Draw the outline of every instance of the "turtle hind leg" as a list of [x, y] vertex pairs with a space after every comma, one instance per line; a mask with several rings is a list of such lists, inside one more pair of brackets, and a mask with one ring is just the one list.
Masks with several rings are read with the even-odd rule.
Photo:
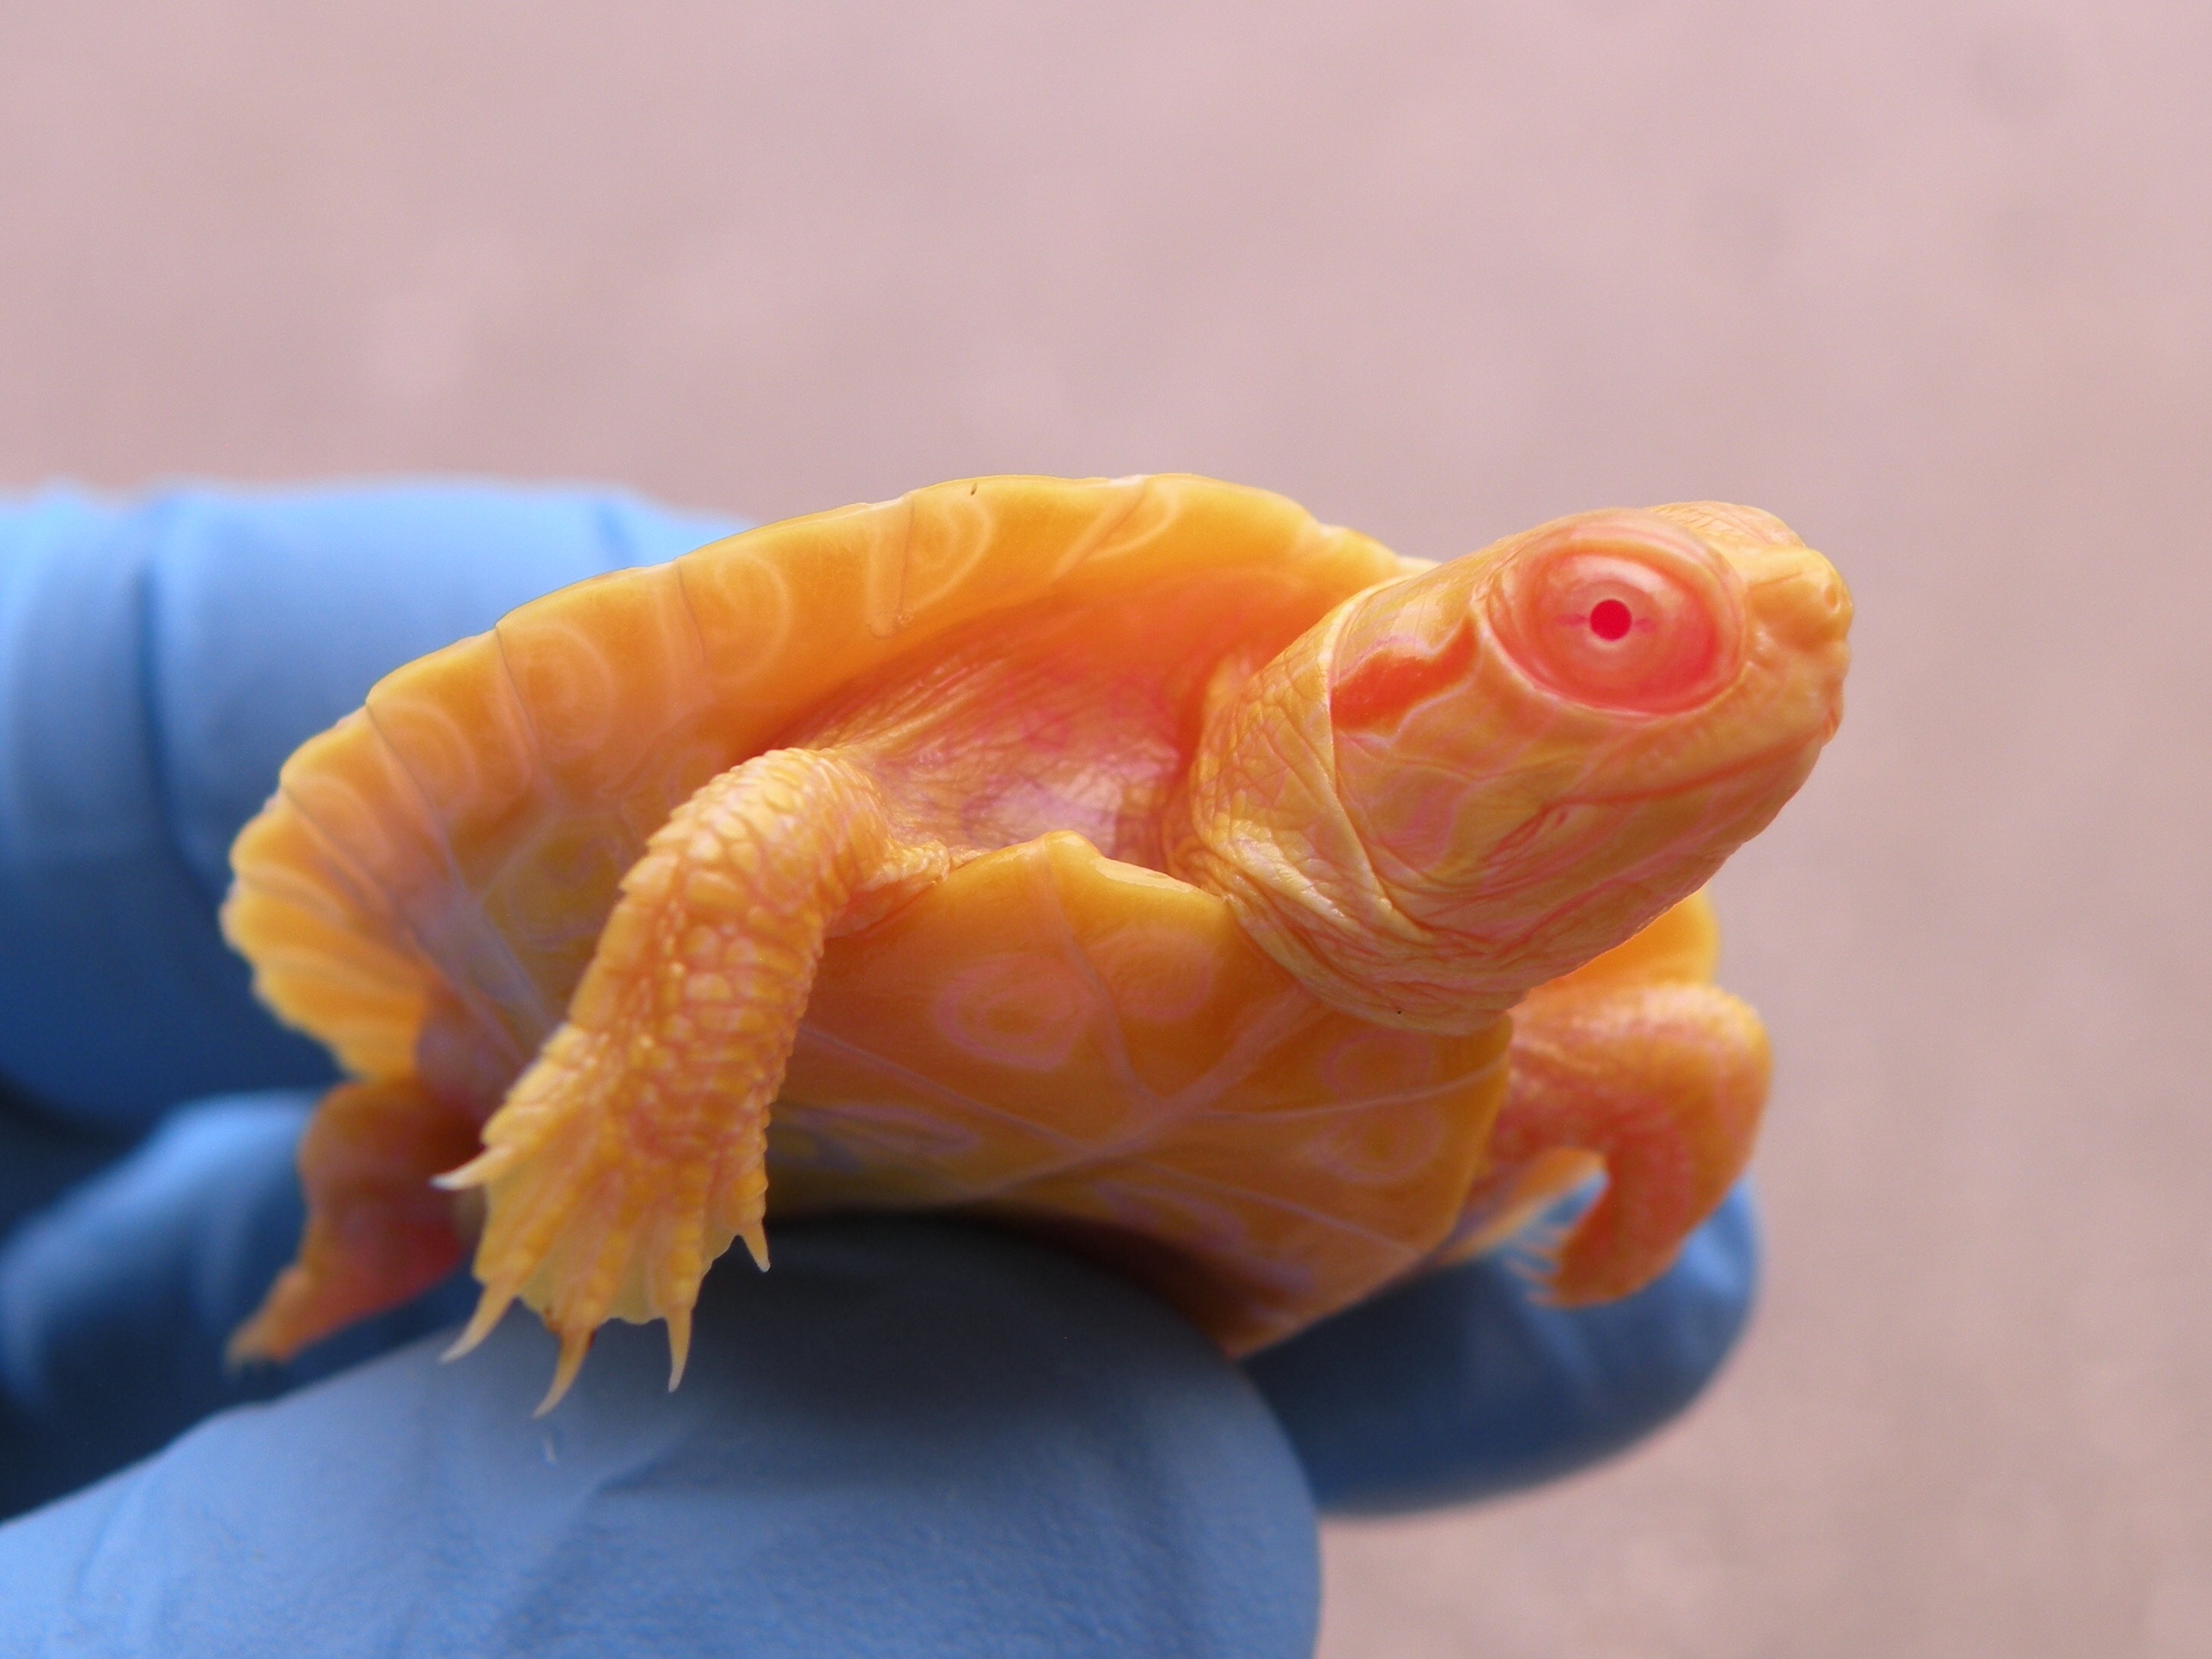
[[561, 1360], [541, 1413], [566, 1392], [598, 1327], [609, 1317], [668, 1320], [673, 1386], [685, 1363], [691, 1311], [707, 1267], [738, 1237], [765, 1267], [766, 1127], [826, 939], [944, 872], [943, 848], [899, 842], [869, 776], [835, 753], [788, 749], [755, 757], [706, 784], [655, 834], [630, 872], [561, 1026], [483, 1129], [484, 1152], [441, 1184], [485, 1189], [488, 1217], [474, 1262], [484, 1294], [454, 1353], [480, 1342], [517, 1296], [539, 1311], [561, 1345]]
[[433, 1177], [477, 1146], [477, 1127], [466, 1115], [436, 1101], [411, 1079], [343, 1084], [324, 1096], [301, 1142], [297, 1158], [308, 1214], [297, 1257], [280, 1275], [257, 1312], [232, 1335], [226, 1352], [232, 1363], [289, 1359], [304, 1347], [362, 1318], [397, 1306], [437, 1283], [459, 1265], [467, 1252], [448, 1198], [433, 1188]]
[[[1613, 1299], [1640, 1289], [1671, 1266], [1684, 1240], [1718, 1205], [1748, 1162], [1766, 1096], [1771, 1064], [1764, 1030], [1747, 1004], [1708, 983], [1673, 981], [1538, 990], [1516, 1009], [1509, 1093], [1492, 1138], [1492, 1175], [1477, 1187], [1477, 1200], [1522, 1213], [1578, 1183], [1601, 1160], [1606, 1189], [1551, 1249], [1543, 1287], [1553, 1302], [1574, 1306]], [[1486, 1242], [1496, 1241], [1499, 1229], [1485, 1227]]]

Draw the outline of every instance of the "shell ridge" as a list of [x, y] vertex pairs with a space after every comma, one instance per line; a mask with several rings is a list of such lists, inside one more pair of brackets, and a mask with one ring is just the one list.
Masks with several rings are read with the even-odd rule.
[[691, 592], [684, 560], [671, 560], [667, 568], [673, 571], [675, 585], [690, 629], [698, 673], [699, 684], [704, 693], [702, 707], [711, 705], [715, 701], [713, 692], [714, 676], [704, 630]]
[[689, 684], [681, 697], [672, 701], [679, 712], [678, 725], [695, 719], [716, 702], [708, 665], [704, 635], [685, 582], [684, 569], [679, 562], [672, 560], [647, 568], [640, 574], [658, 580], [664, 588], [672, 587], [684, 620], [684, 633], [690, 645]]
[[482, 1005], [486, 990], [495, 999], [513, 998], [535, 1017], [539, 1030], [550, 1032], [559, 1023], [546, 1006], [543, 993], [525, 969], [510, 941], [491, 922], [484, 909], [483, 895], [464, 878], [443, 818], [408, 760], [386, 732], [374, 703], [363, 706], [369, 726], [424, 825], [432, 832], [447, 878], [448, 897], [464, 901], [457, 908], [474, 939], [480, 944], [488, 937], [492, 947], [489, 959], [504, 970], [511, 986], [485, 988], [457, 981], [456, 976], [445, 971], [410, 921], [408, 931], [428, 961], [439, 967], [439, 977], [482, 1018], [489, 1016], [495, 1027], [505, 1024]]
[[[645, 736], [640, 746], [648, 755], [676, 732], [699, 731], [702, 718], [714, 711], [719, 701], [706, 649], [705, 638], [678, 560], [640, 569], [639, 575], [672, 588], [684, 620], [684, 633], [690, 647], [688, 671], [672, 676], [672, 693], [663, 714], [673, 713], [659, 729]], [[624, 828], [633, 834], [635, 844], [629, 850], [627, 863], [633, 864], [643, 854], [645, 845], [696, 787], [672, 800], [664, 790], [653, 821], [648, 823], [624, 809], [620, 815]], [[641, 757], [629, 773], [625, 786], [652, 769]]]
[[[763, 653], [756, 649], [741, 667], [717, 653], [714, 642], [717, 632], [710, 623], [716, 609], [711, 603], [702, 616], [698, 595], [729, 586], [733, 575], [743, 571], [763, 591], [753, 595], [752, 619], [757, 627], [763, 616], [773, 612], [774, 623], [763, 630], [773, 638], [782, 639], [789, 630], [793, 604], [787, 575], [760, 550], [773, 526], [766, 526], [686, 553], [672, 562], [683, 574], [685, 594], [701, 637], [702, 659], [708, 684], [724, 696], [733, 688], [750, 695], [761, 671]], [[830, 521], [866, 509], [849, 507], [819, 516]]]
[[291, 1024], [298, 1018], [292, 1006], [303, 1000], [301, 994], [320, 988], [374, 1000], [422, 999], [426, 983], [416, 963], [379, 941], [339, 956], [319, 940], [299, 944], [289, 939], [272, 941], [266, 935], [302, 928], [352, 934], [343, 923], [333, 923], [327, 915], [240, 884], [249, 903], [227, 912], [226, 937], [258, 938], [252, 981], [256, 994]]
[[[418, 973], [421, 964], [394, 950], [382, 939], [362, 936], [356, 924], [362, 919], [358, 913], [349, 915], [332, 902], [328, 891], [318, 892], [302, 884], [275, 884], [241, 873], [233, 884], [233, 902], [244, 896], [264, 907], [288, 913], [348, 938], [353, 951], [345, 959], [355, 963], [377, 958], [403, 971]], [[329, 953], [319, 948], [302, 953], [264, 946], [257, 957], [271, 961], [325, 958]]]
[[429, 966], [419, 943], [385, 890], [366, 866], [319, 817], [303, 798], [295, 793], [280, 779], [279, 795], [326, 860], [330, 873], [350, 890], [345, 896], [365, 913], [382, 916], [426, 968]]
[[[386, 939], [405, 945], [416, 977], [413, 988], [423, 1000], [424, 1008], [434, 987], [444, 978], [426, 955], [410, 925], [398, 913], [384, 890], [280, 776], [278, 796], [298, 822], [307, 838], [315, 844], [334, 883], [351, 890], [345, 896], [367, 916], [383, 919]], [[405, 1034], [410, 1051], [419, 1033], [421, 1017], [418, 1012], [416, 1029]], [[255, 981], [259, 986], [264, 969], [256, 962]], [[289, 905], [298, 902], [289, 896], [281, 896], [277, 902]], [[251, 878], [240, 872], [240, 883], [247, 884]]]
[[[266, 902], [281, 903], [320, 918], [344, 929], [349, 923], [346, 906], [357, 912], [375, 907], [365, 906], [358, 895], [349, 890], [354, 884], [349, 876], [334, 871], [339, 880], [316, 880], [299, 872], [295, 867], [273, 860], [242, 862], [234, 870], [232, 893], [251, 892]], [[317, 825], [295, 809], [303, 831], [323, 848], [328, 841]], [[288, 799], [285, 806], [295, 806]]]
[[904, 603], [913, 538], [915, 490], [890, 501], [865, 510], [880, 520], [896, 516], [898, 544], [895, 564], [881, 541], [866, 555], [862, 589], [863, 622], [872, 637], [888, 641], [905, 630]]
[[1155, 482], [1152, 475], [1139, 474], [1104, 482], [1103, 489], [1121, 489], [1121, 510], [1109, 519], [1103, 514], [1069, 544], [1047, 577], [1048, 592], [1091, 560], [1134, 517], [1153, 492]]
[[506, 628], [507, 617], [502, 617], [489, 632], [495, 648], [505, 692], [518, 717], [520, 725], [529, 744], [537, 776], [544, 777], [549, 769], [547, 752], [535, 714], [523, 695], [510, 658]]
[[[323, 855], [329, 873], [350, 890], [346, 896], [366, 915], [383, 919], [382, 937], [374, 941], [386, 956], [407, 964], [411, 981], [387, 981], [394, 989], [403, 988], [419, 999], [411, 1025], [405, 1032], [404, 1048], [411, 1070], [413, 1053], [430, 1006], [441, 988], [459, 992], [426, 946], [417, 929], [367, 864], [352, 853], [300, 798], [279, 787], [304, 830]], [[471, 1012], [483, 1018], [481, 1004], [471, 1001]], [[505, 1028], [495, 1018], [492, 1029], [503, 1032]]]
[[271, 969], [294, 983], [370, 996], [393, 994], [397, 982], [356, 960], [335, 960], [326, 951], [271, 951], [266, 957]]
[[[503, 690], [530, 747], [537, 791], [545, 791], [551, 769], [538, 720], [523, 694], [510, 657], [504, 617], [489, 631], [495, 649]], [[541, 1032], [549, 1036], [558, 1022], [550, 1022], [540, 999], [538, 1003]], [[483, 896], [480, 893], [473, 896], [481, 915]]]

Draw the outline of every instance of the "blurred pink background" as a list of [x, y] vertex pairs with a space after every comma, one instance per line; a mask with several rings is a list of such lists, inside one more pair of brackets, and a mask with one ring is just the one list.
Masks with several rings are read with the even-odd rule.
[[1777, 510], [1846, 571], [1860, 605], [1850, 717], [1807, 793], [1722, 878], [1728, 981], [1765, 1011], [1781, 1062], [1761, 1170], [1772, 1256], [1764, 1313], [1741, 1357], [1691, 1417], [1631, 1457], [1554, 1490], [1483, 1509], [1328, 1530], [1328, 1656], [2185, 1656], [2212, 1651], [2212, 969], [2211, 566], [2205, 483], [2212, 412], [2212, 12], [2191, 5], [1818, 3], [793, 7], [176, 0], [0, 13], [0, 481], [301, 480], [421, 471], [617, 481], [677, 502], [776, 517], [972, 472], [1196, 470], [1274, 487], [1415, 554], [1448, 555], [1566, 510], [1706, 495]]

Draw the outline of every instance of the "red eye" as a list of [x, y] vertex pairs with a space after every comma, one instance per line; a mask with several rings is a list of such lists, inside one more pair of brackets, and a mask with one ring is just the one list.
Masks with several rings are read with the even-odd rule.
[[1605, 641], [1616, 642], [1626, 635], [1632, 625], [1632, 615], [1627, 605], [1621, 599], [1609, 597], [1598, 601], [1589, 611], [1587, 620], [1591, 631]]
[[1741, 584], [1725, 564], [1680, 527], [1642, 514], [1620, 514], [1577, 522], [1537, 537], [1516, 553], [1502, 573], [1492, 614], [1501, 642], [1531, 678], [1576, 702], [1656, 714], [1692, 707], [1716, 693], [1735, 672], [1741, 628]]

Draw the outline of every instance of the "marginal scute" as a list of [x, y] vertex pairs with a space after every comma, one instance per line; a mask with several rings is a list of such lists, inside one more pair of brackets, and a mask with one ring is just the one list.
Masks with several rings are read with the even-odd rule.
[[462, 880], [478, 884], [488, 877], [517, 819], [528, 813], [543, 782], [537, 747], [497, 648], [444, 652], [420, 675], [387, 680], [372, 690], [366, 705], [376, 728], [435, 807], [447, 847], [470, 856], [457, 863]]
[[537, 744], [538, 763], [556, 790], [568, 799], [587, 801], [619, 790], [659, 742], [708, 711], [712, 702], [702, 678], [702, 656], [682, 584], [672, 568], [662, 566], [605, 576], [520, 608], [502, 619], [480, 649], [496, 649], [503, 658]]

